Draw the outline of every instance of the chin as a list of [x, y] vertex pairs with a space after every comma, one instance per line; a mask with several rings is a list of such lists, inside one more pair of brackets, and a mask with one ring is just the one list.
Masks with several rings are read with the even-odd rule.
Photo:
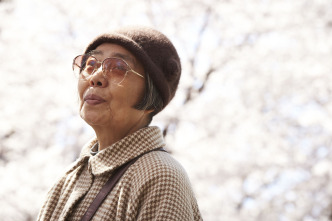
[[[88, 124], [91, 126], [104, 125], [108, 122], [110, 121], [109, 116], [104, 116], [100, 113], [85, 113], [81, 111], [80, 113], [80, 117]], [[109, 120], [106, 120], [107, 119]]]

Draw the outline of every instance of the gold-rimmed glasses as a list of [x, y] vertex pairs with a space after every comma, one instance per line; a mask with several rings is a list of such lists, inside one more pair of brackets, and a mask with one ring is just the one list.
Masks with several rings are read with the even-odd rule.
[[120, 84], [125, 78], [128, 72], [132, 72], [138, 76], [144, 79], [144, 76], [133, 70], [127, 63], [127, 62], [120, 58], [113, 57], [105, 58], [102, 62], [93, 56], [88, 54], [83, 55], [79, 55], [74, 58], [72, 66], [74, 72], [76, 76], [81, 76], [85, 80], [92, 75], [102, 66], [103, 75], [108, 78], [112, 83], [116, 84]]

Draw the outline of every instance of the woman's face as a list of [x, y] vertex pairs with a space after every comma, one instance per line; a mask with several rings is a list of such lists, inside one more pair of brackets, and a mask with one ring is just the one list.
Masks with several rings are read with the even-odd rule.
[[[145, 79], [129, 71], [124, 80], [119, 84], [114, 84], [104, 75], [101, 66], [95, 73], [85, 79], [83, 79], [80, 75], [78, 83], [78, 88], [80, 107], [80, 116], [90, 125], [95, 129], [105, 127], [117, 131], [117, 130], [131, 132], [145, 125], [140, 125], [146, 116], [144, 111], [133, 108], [140, 100], [143, 96], [145, 84]], [[132, 53], [121, 46], [115, 44], [105, 43], [97, 47], [94, 51], [93, 56], [101, 62], [106, 58], [111, 57], [116, 57], [125, 60], [133, 70], [144, 76], [144, 70], [142, 66]]]

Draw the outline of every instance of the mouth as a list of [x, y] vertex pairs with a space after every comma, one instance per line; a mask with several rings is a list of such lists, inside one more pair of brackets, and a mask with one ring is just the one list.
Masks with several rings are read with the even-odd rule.
[[84, 98], [84, 102], [91, 105], [95, 105], [105, 102], [105, 100], [101, 97], [97, 95], [93, 94], [88, 94], [90, 95], [86, 95]]

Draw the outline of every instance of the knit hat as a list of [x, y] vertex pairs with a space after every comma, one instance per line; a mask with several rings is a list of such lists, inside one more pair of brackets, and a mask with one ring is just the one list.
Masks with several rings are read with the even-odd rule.
[[133, 54], [142, 64], [146, 73], [149, 75], [157, 89], [164, 103], [163, 108], [169, 103], [174, 96], [177, 89], [181, 73], [181, 68], [180, 59], [174, 46], [166, 36], [157, 30], [147, 27], [138, 26], [132, 27], [131, 26], [112, 31], [112, 32], [97, 36], [86, 48], [85, 53], [87, 53], [95, 49], [100, 45], [104, 43], [112, 43], [117, 44], [125, 48]]

